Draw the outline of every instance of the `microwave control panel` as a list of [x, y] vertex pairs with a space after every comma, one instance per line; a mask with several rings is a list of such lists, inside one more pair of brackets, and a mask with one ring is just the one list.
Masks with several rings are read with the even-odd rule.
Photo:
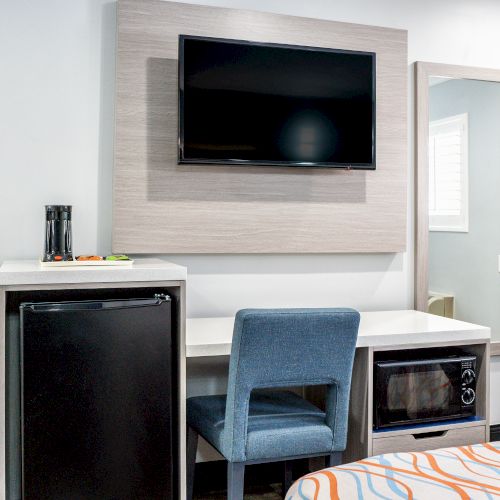
[[469, 407], [474, 405], [476, 397], [476, 374], [475, 370], [476, 366], [475, 359], [471, 358], [472, 359], [463, 359], [461, 363], [462, 373], [461, 375], [462, 385], [461, 395], [462, 405], [466, 407]]

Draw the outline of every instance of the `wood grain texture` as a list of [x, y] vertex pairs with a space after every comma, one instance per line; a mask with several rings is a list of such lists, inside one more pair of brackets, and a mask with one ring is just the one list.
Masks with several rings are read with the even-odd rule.
[[429, 121], [429, 76], [426, 64], [416, 62], [415, 67], [415, 97], [416, 101], [415, 118], [415, 156], [416, 167], [415, 174], [415, 252], [415, 310], [427, 312], [428, 294], [429, 290], [428, 277], [429, 220], [428, 209], [428, 153]]
[[177, 338], [178, 366], [178, 402], [179, 406], [178, 411], [178, 432], [179, 444], [178, 448], [179, 480], [179, 500], [186, 498], [187, 487], [186, 480], [187, 465], [186, 458], [186, 409], [187, 387], [186, 354], [186, 282], [182, 281], [176, 289], [177, 309], [178, 334]]
[[491, 342], [490, 347], [490, 355], [493, 356], [500, 356], [500, 341], [494, 341], [496, 342]]
[[415, 309], [427, 312], [429, 272], [429, 242], [428, 193], [429, 189], [428, 168], [429, 106], [429, 80], [431, 76], [461, 79], [468, 79], [500, 82], [500, 69], [495, 69], [424, 62], [415, 62], [415, 159], [416, 164], [415, 175], [415, 197], [416, 201], [415, 220]]
[[411, 434], [404, 434], [397, 436], [378, 439], [374, 440], [373, 449], [373, 455], [377, 455], [385, 453], [423, 451], [446, 447], [461, 446], [485, 442], [486, 438], [486, 430], [485, 426], [477, 426], [473, 427], [458, 428], [445, 431], [445, 434], [441, 436], [417, 439]]
[[373, 383], [373, 353], [370, 347], [356, 349], [351, 385], [348, 428], [347, 443], [347, 447], [343, 455], [343, 463], [347, 463], [361, 459], [371, 455], [372, 443], [372, 419], [373, 405], [372, 401]]
[[[407, 35], [406, 31], [266, 13], [174, 3], [157, 0], [119, 0], [116, 91], [116, 128], [113, 203], [113, 251], [133, 253], [304, 253], [349, 252], [400, 252], [405, 250], [406, 241], [407, 123]], [[376, 52], [377, 64], [377, 171], [363, 171], [245, 166], [177, 165], [177, 66], [179, 34], [184, 34]]]

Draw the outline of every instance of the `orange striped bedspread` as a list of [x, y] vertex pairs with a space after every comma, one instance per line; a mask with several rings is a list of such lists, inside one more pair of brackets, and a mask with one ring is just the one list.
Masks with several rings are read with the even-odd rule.
[[389, 500], [402, 499], [429, 500], [460, 499], [493, 499], [500, 498], [500, 441], [469, 446], [446, 448], [423, 452], [395, 453], [376, 456], [309, 474], [296, 481], [286, 495], [286, 500], [360, 500], [385, 499]]

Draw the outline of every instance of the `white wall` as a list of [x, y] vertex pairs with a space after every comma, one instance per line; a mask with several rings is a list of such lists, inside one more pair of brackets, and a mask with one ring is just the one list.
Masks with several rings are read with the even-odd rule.
[[[79, 253], [110, 252], [110, 209], [112, 160], [115, 16], [114, 2], [106, 0], [15, 0], [0, 0], [0, 259], [37, 257], [41, 252], [43, 203], [70, 203], [74, 205], [75, 250]], [[257, 256], [173, 256], [171, 260], [189, 265], [188, 312], [190, 316], [229, 314], [243, 306], [302, 305], [349, 305], [363, 309], [411, 307], [413, 280], [412, 251], [401, 255]], [[286, 0], [206, 0], [198, 3], [260, 10], [409, 29], [409, 63], [418, 60], [500, 67], [500, 5], [494, 0], [377, 0]], [[408, 219], [412, 222], [413, 185], [410, 181]], [[408, 249], [413, 245], [411, 223], [408, 229]]]
[[[1, 103], [0, 122], [0, 212], [0, 259], [36, 257], [42, 249], [42, 204], [59, 202], [74, 204], [75, 249], [79, 253], [110, 251], [114, 57], [115, 31], [115, 3], [109, 0], [47, 0], [43, 2], [3, 0], [0, 18]], [[273, 305], [342, 304], [367, 309], [412, 307], [412, 256], [411, 252], [403, 255], [261, 256], [174, 256], [172, 260], [190, 265], [190, 277], [188, 313], [192, 316], [233, 313], [237, 308], [250, 305]], [[424, 60], [500, 67], [500, 31], [496, 28], [500, 15], [500, 5], [493, 0], [468, 1], [354, 0], [349, 1], [313, 0], [306, 2], [295, 0], [204, 0], [205, 4], [259, 9], [292, 14], [409, 29], [409, 61]], [[413, 246], [411, 223], [408, 232], [408, 248]], [[410, 206], [413, 188], [409, 185]]]
[[47, 203], [67, 203], [75, 206], [75, 247], [81, 253], [109, 250], [111, 219], [111, 179], [113, 142], [115, 7], [114, 2], [90, 0], [64, 1], [0, 0], [0, 259], [37, 257], [42, 253], [43, 205]]

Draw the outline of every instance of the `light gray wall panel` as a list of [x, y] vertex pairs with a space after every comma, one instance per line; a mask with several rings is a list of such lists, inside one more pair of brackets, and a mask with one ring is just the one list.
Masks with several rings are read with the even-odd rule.
[[[266, 13], [165, 2], [158, 0], [119, 0], [118, 26], [114, 192], [113, 248], [115, 252], [142, 253], [304, 253], [349, 252], [400, 252], [405, 250], [406, 239], [407, 103], [407, 35], [406, 31]], [[177, 63], [179, 34], [187, 34], [377, 52], [377, 171], [368, 171], [240, 166], [177, 165]]]

